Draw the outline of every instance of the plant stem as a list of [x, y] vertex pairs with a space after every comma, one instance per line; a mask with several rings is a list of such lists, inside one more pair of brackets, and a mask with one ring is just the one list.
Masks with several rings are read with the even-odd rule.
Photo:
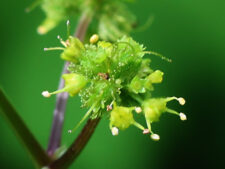
[[86, 124], [77, 138], [64, 154], [58, 159], [53, 162], [49, 165], [49, 168], [54, 169], [63, 169], [68, 168], [80, 153], [83, 149], [87, 143], [94, 132], [94, 131], [96, 127], [99, 122], [100, 118], [95, 118], [97, 119], [89, 119]]
[[15, 109], [8, 100], [0, 87], [0, 111], [9, 123], [13, 129], [16, 134], [19, 138], [25, 147], [32, 158], [35, 162], [38, 168], [40, 168], [44, 166], [47, 166], [51, 161], [51, 160], [38, 142], [27, 127]]
[[[50, 156], [52, 156], [57, 148], [60, 146], [61, 140], [62, 130], [64, 119], [64, 115], [68, 98], [68, 93], [66, 92], [61, 93], [57, 94], [56, 101], [56, 105], [55, 107], [53, 120], [50, 138], [47, 151]], [[86, 33], [86, 31], [91, 20], [91, 16], [88, 13], [84, 12], [81, 17], [78, 24], [76, 31], [74, 35], [82, 41], [83, 41]], [[69, 73], [67, 69], [69, 62], [65, 62], [62, 74]], [[64, 86], [64, 81], [61, 77], [59, 85], [58, 90], [62, 89]]]

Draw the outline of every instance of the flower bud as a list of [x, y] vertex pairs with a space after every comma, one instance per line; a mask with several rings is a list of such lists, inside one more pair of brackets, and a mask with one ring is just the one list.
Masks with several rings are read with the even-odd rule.
[[145, 80], [140, 78], [137, 76], [135, 76], [132, 80], [130, 84], [129, 85], [129, 90], [136, 94], [141, 93], [145, 93], [146, 91], [145, 87], [144, 86], [146, 82]]
[[155, 71], [148, 76], [147, 79], [152, 83], [161, 83], [163, 79], [163, 75], [164, 73], [159, 70], [157, 70]]
[[99, 39], [99, 36], [97, 34], [93, 34], [95, 35], [92, 35], [90, 39], [90, 43], [92, 44], [96, 43]]

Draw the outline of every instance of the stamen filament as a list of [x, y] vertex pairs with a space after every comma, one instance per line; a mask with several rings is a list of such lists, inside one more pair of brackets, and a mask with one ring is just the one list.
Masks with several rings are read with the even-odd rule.
[[134, 120], [133, 125], [142, 130], [145, 130], [145, 128], [140, 124], [135, 121]]
[[65, 47], [67, 47], [67, 43], [64, 41], [63, 40], [58, 34], [57, 38], [59, 39], [61, 44]]
[[151, 124], [150, 120], [146, 117], [146, 114], [145, 117], [147, 125], [148, 128], [150, 133], [153, 133], [151, 129]]
[[65, 88], [67, 87], [63, 88], [59, 90], [52, 92], [49, 94], [53, 95], [64, 92], [66, 92], [67, 88]]
[[179, 113], [171, 109], [168, 108], [165, 110], [169, 113], [174, 114], [179, 116]]
[[67, 25], [67, 38], [69, 38], [70, 34], [70, 21], [68, 19], [66, 23]]
[[139, 95], [134, 95], [133, 93], [129, 93], [130, 96], [136, 101], [141, 104], [142, 104], [143, 100], [142, 99]]
[[64, 50], [64, 48], [62, 47], [52, 47], [50, 48], [44, 48], [44, 51], [57, 50]]
[[166, 98], [166, 102], [173, 101], [171, 100], [176, 100], [178, 98], [174, 96], [172, 97], [168, 97]]
[[97, 103], [93, 104], [89, 110], [88, 110], [84, 116], [79, 122], [73, 129], [68, 131], [70, 133], [74, 132], [83, 122], [83, 121], [87, 119], [87, 118], [91, 113], [94, 108], [95, 108], [96, 104]]
[[154, 55], [159, 57], [163, 60], [166, 60], [168, 62], [172, 62], [172, 60], [156, 52], [150, 51], [146, 51], [144, 52], [145, 54]]

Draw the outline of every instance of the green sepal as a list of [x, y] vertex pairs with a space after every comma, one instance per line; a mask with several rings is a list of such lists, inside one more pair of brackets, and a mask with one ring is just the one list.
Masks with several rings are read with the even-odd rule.
[[130, 91], [136, 94], [141, 93], [145, 93], [146, 91], [145, 85], [146, 81], [145, 79], [142, 79], [137, 76], [135, 76], [132, 80], [128, 87]]
[[157, 70], [152, 73], [147, 77], [146, 78], [149, 82], [154, 83], [161, 83], [162, 82], [164, 73], [161, 71], [159, 70]]
[[119, 106], [115, 106], [111, 112], [110, 115], [110, 125], [111, 127], [114, 126], [122, 130], [126, 129], [127, 128], [132, 124], [134, 123], [134, 120], [132, 112], [133, 108]]
[[83, 88], [84, 88], [87, 82], [86, 78], [83, 76], [75, 73], [72, 73], [68, 74], [63, 74], [62, 76], [65, 81], [65, 86], [64, 90], [70, 94], [70, 96], [74, 96], [75, 95]]
[[79, 62], [78, 61], [78, 59], [81, 55], [81, 53], [84, 49], [84, 46], [81, 41], [77, 38], [70, 36], [68, 40], [68, 46], [63, 50], [65, 51], [61, 54], [61, 58], [64, 60], [69, 61], [75, 63]]
[[145, 116], [151, 123], [154, 122], [158, 121], [160, 117], [163, 112], [166, 112], [167, 108], [166, 106], [167, 102], [168, 101], [164, 98], [158, 98], [156, 99], [149, 99], [145, 101], [144, 101], [142, 105]]

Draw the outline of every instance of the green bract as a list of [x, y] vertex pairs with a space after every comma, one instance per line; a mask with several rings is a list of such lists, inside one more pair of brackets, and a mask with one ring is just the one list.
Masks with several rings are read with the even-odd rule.
[[101, 0], [101, 2], [98, 0], [42, 0], [41, 6], [44, 12], [45, 12], [46, 18], [43, 22], [38, 28], [38, 32], [41, 34], [45, 34], [56, 26], [62, 21], [64, 21], [72, 16], [73, 17], [81, 14], [82, 13], [86, 15], [93, 20], [94, 23], [98, 23], [93, 31], [98, 33], [102, 39], [106, 40], [115, 41], [119, 38], [130, 33], [131, 32], [136, 21], [135, 16], [128, 10], [123, 1], [127, 0]]
[[[144, 134], [151, 133], [151, 137], [155, 140], [159, 139], [158, 135], [154, 134], [151, 128], [151, 123], [158, 121], [163, 112], [167, 112], [179, 115], [182, 120], [186, 120], [186, 116], [166, 107], [168, 101], [174, 100], [178, 100], [181, 105], [185, 104], [185, 99], [176, 97], [160, 98], [156, 98], [152, 97], [153, 85], [162, 82], [163, 74], [160, 70], [153, 71], [150, 67], [150, 59], [146, 58], [143, 58], [146, 53], [150, 53], [140, 44], [135, 41], [130, 37], [125, 36], [113, 43], [100, 41], [95, 44], [89, 44], [83, 45], [77, 38], [70, 37], [66, 47], [61, 55], [66, 60], [71, 61], [69, 68], [70, 74], [63, 75], [63, 77], [66, 81], [66, 85], [64, 89], [51, 93], [45, 93], [46, 95], [66, 91], [73, 95], [79, 92], [79, 96], [81, 97], [82, 107], [91, 108], [85, 116], [86, 117], [97, 118], [108, 114], [110, 118], [110, 127], [114, 135], [118, 134], [119, 129], [127, 129], [131, 124], [142, 130]], [[135, 120], [133, 114], [135, 112], [139, 114], [143, 114], [146, 120], [147, 125], [147, 129], [137, 122]], [[66, 52], [72, 48], [75, 48], [70, 52]], [[73, 56], [74, 59], [69, 59]]]

